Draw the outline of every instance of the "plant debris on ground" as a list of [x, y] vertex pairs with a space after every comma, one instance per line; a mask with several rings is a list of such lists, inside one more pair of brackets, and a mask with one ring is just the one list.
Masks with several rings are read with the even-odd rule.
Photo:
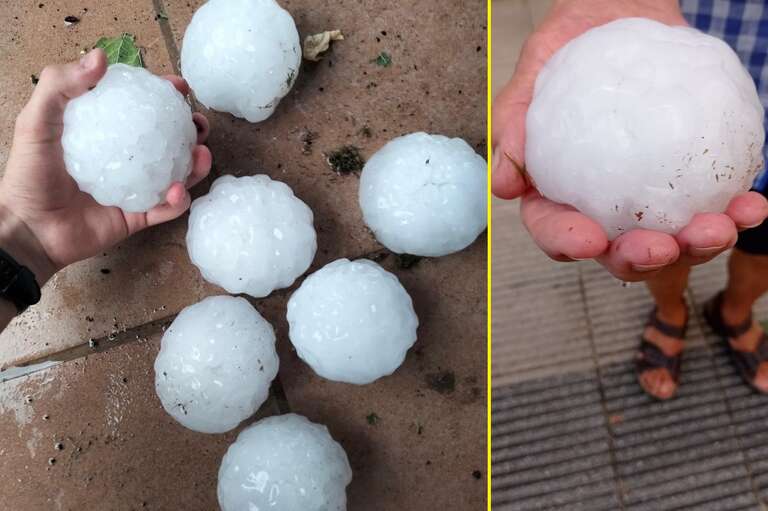
[[130, 65], [137, 67], [144, 67], [139, 48], [135, 44], [135, 38], [132, 34], [124, 33], [118, 37], [114, 38], [103, 37], [96, 42], [95, 48], [102, 48], [105, 52], [107, 56], [107, 61], [109, 65], [119, 63]]
[[347, 174], [361, 172], [365, 164], [365, 161], [362, 156], [359, 149], [354, 146], [348, 145], [340, 148], [326, 155], [328, 163], [333, 170], [339, 174]]
[[386, 52], [382, 52], [371, 62], [373, 62], [382, 67], [390, 67], [392, 62], [391, 56]]
[[329, 49], [332, 41], [344, 40], [344, 36], [340, 30], [332, 30], [308, 36], [304, 39], [302, 56], [307, 60], [314, 61], [322, 60], [322, 54]]

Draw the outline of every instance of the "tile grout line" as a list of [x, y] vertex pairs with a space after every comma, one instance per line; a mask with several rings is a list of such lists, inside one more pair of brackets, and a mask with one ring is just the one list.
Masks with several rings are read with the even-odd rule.
[[715, 361], [715, 355], [711, 344], [707, 338], [706, 331], [704, 327], [709, 328], [705, 321], [703, 321], [695, 294], [691, 288], [687, 287], [686, 293], [693, 308], [695, 320], [705, 341], [704, 344], [708, 353], [710, 354], [710, 359], [720, 392], [723, 398], [725, 408], [729, 418], [730, 426], [733, 431], [733, 437], [737, 444], [742, 458], [742, 462], [748, 479], [750, 484], [750, 488], [756, 503], [759, 506], [765, 506], [761, 497], [760, 498], [759, 486], [754, 476], [748, 456], [743, 443], [741, 435], [736, 428], [736, 424], [731, 403], [726, 391], [721, 374], [721, 371]]
[[626, 509], [626, 505], [624, 501], [624, 484], [618, 470], [618, 463], [614, 443], [615, 439], [611, 427], [607, 406], [605, 389], [603, 383], [603, 377], [599, 362], [599, 358], [594, 340], [594, 335], [592, 324], [583, 276], [582, 265], [578, 265], [577, 270], [579, 291], [581, 296], [584, 310], [588, 337], [597, 379], [597, 388], [600, 398], [600, 403], [603, 414], [604, 425], [608, 436], [608, 452], [612, 471], [614, 475], [614, 480], [620, 509]]

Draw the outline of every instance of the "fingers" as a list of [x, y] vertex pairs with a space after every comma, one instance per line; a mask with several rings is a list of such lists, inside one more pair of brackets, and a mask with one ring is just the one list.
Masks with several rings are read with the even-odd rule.
[[531, 185], [524, 172], [525, 118], [532, 98], [536, 78], [541, 68], [554, 50], [539, 33], [530, 36], [522, 50], [512, 78], [496, 98], [493, 105], [492, 142], [494, 150], [491, 181], [492, 192], [499, 198], [510, 199], [520, 196]]
[[39, 80], [29, 101], [17, 118], [16, 131], [17, 136], [24, 137], [26, 141], [39, 142], [49, 142], [57, 140], [61, 136], [64, 110], [68, 101], [83, 94], [97, 84], [106, 71], [107, 66], [106, 55], [102, 49], [93, 49], [78, 62], [59, 65], [50, 65], [43, 69]]
[[161, 77], [171, 82], [178, 91], [184, 96], [189, 95], [190, 91], [190, 87], [185, 79], [177, 75], [172, 75], [164, 75]]
[[195, 123], [197, 131], [197, 144], [204, 144], [208, 137], [210, 132], [209, 123], [206, 117], [202, 114], [198, 112], [192, 113], [193, 122]]
[[[200, 113], [196, 112], [192, 115], [198, 134], [197, 143], [200, 144], [204, 143], [209, 134], [209, 124], [206, 117]], [[185, 96], [189, 95], [191, 90], [186, 80], [180, 76], [174, 75], [164, 75], [163, 78], [171, 82], [173, 85], [181, 94]]]
[[736, 244], [738, 233], [736, 225], [730, 217], [724, 214], [702, 213], [694, 216], [690, 223], [677, 234], [676, 239], [680, 249], [683, 261], [691, 265], [700, 264], [709, 260]]
[[617, 278], [628, 282], [645, 280], [665, 267], [674, 263], [678, 260], [680, 253], [677, 241], [670, 235], [656, 231], [636, 229], [619, 236], [611, 243], [606, 253], [597, 258], [598, 262]]
[[149, 227], [170, 221], [179, 217], [188, 209], [191, 203], [191, 197], [181, 182], [174, 182], [169, 189], [166, 195], [166, 202], [159, 205], [146, 212], [146, 226]]
[[207, 146], [201, 145], [197, 145], [193, 150], [193, 163], [192, 170], [186, 181], [185, 185], [187, 189], [191, 188], [209, 175], [212, 163], [212, 155]]
[[733, 220], [738, 230], [742, 230], [760, 225], [768, 216], [768, 201], [761, 193], [751, 191], [739, 195], [732, 199], [724, 213]]
[[569, 206], [555, 203], [544, 198], [532, 190], [524, 195], [521, 204], [521, 210], [523, 222], [538, 246], [553, 259], [561, 261], [595, 258], [604, 253], [609, 245], [606, 235], [599, 224]]

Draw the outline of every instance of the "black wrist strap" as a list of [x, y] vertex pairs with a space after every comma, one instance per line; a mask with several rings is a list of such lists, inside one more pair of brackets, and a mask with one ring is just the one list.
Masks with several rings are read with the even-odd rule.
[[4, 250], [0, 249], [0, 297], [12, 302], [20, 313], [30, 306], [39, 302], [41, 295], [40, 288], [33, 273], [27, 268], [19, 264]]

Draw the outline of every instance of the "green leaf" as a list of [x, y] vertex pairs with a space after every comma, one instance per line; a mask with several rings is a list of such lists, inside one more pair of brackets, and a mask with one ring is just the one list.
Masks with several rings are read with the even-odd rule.
[[134, 43], [135, 39], [132, 34], [124, 33], [115, 38], [108, 38], [104, 37], [98, 40], [95, 46], [97, 48], [101, 48], [106, 52], [108, 64], [112, 64], [121, 63], [137, 67], [144, 67], [139, 48]]
[[368, 423], [368, 424], [373, 426], [377, 425], [380, 419], [378, 415], [373, 412], [366, 416], [366, 419]]
[[384, 67], [390, 67], [392, 61], [391, 57], [388, 53], [384, 52], [380, 52], [380, 53], [374, 61], [377, 65]]

